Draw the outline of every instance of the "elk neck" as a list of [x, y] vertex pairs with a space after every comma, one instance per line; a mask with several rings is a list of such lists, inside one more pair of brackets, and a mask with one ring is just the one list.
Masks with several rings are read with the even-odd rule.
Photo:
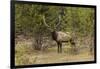
[[52, 33], [51, 31], [52, 37], [52, 39], [56, 41], [57, 41], [57, 35], [58, 37], [57, 31], [53, 31]]

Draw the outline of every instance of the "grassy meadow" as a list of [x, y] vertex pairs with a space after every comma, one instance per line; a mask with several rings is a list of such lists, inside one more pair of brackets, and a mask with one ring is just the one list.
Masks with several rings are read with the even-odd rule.
[[63, 49], [62, 53], [58, 53], [57, 50], [57, 46], [51, 47], [38, 51], [39, 50], [34, 50], [32, 42], [33, 41], [29, 39], [25, 40], [26, 39], [19, 41], [16, 43], [15, 50], [15, 64], [18, 65], [25, 65], [40, 64], [55, 63], [62, 63], [66, 62], [64, 63], [74, 62], [89, 61], [93, 61], [94, 59], [94, 55], [90, 53], [89, 48], [82, 48], [82, 50], [80, 46], [77, 46], [77, 52], [79, 53], [75, 54], [69, 43], [67, 43], [63, 44]]

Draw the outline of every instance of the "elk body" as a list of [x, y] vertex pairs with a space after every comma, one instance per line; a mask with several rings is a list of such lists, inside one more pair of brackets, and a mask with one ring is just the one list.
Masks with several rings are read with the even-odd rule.
[[[75, 42], [70, 33], [68, 32], [65, 33], [65, 32], [53, 30], [48, 26], [45, 20], [45, 17], [43, 17], [43, 21], [45, 22], [43, 22], [45, 26], [47, 26], [51, 32], [52, 40], [53, 38], [54, 42], [55, 40], [58, 46], [58, 53], [62, 52], [62, 43], [69, 42], [71, 43], [71, 46], [75, 46]], [[59, 22], [58, 24], [55, 26], [58, 26]]]
[[75, 46], [75, 43], [70, 34], [71, 33], [66, 32], [68, 33], [65, 33], [61, 31], [55, 31], [51, 32], [52, 35], [52, 39], [55, 40], [58, 46], [58, 52], [62, 52], [62, 43], [69, 42], [70, 42], [72, 46]]

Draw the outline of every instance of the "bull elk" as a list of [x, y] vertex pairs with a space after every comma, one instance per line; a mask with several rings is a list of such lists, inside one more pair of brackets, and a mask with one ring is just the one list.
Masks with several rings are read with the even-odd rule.
[[[73, 38], [72, 37], [69, 32], [65, 32], [67, 33], [60, 31], [55, 30], [57, 29], [52, 29], [46, 22], [45, 16], [43, 16], [43, 22], [46, 27], [50, 30], [51, 34], [53, 40], [56, 41], [56, 42], [58, 46], [58, 53], [61, 53], [62, 51], [62, 43], [66, 42], [70, 42], [71, 44], [71, 46], [75, 46], [75, 42]], [[60, 22], [54, 27], [56, 28], [60, 23]], [[60, 18], [60, 17], [59, 16], [59, 18]]]

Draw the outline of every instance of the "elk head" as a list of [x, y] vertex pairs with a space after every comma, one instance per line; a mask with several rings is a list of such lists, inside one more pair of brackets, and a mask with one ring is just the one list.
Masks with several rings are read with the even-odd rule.
[[[43, 22], [44, 24], [48, 29], [51, 33], [53, 40], [55, 40], [56, 42], [57, 38], [57, 32], [59, 32], [55, 29], [60, 25], [60, 21], [59, 22], [54, 28], [52, 28], [46, 23], [45, 16], [43, 16]], [[59, 15], [59, 20], [60, 20], [60, 16]]]

